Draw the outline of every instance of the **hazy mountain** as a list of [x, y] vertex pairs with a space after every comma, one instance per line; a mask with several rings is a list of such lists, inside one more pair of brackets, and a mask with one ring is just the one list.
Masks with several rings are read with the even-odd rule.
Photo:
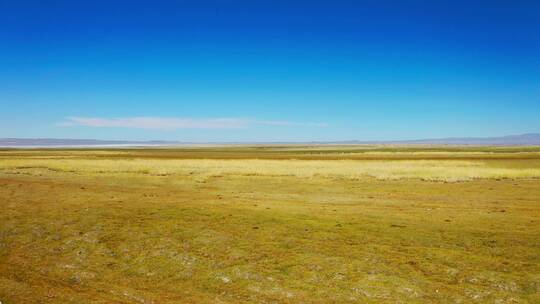
[[[474, 137], [430, 139], [407, 140], [399, 141], [356, 141], [316, 142], [309, 142], [309, 144], [422, 144], [445, 145], [510, 145], [540, 145], [540, 132], [531, 134], [513, 135], [498, 137], [474, 138]], [[161, 146], [191, 144], [192, 143], [173, 141], [132, 141], [110, 140], [78, 139], [48, 139], [44, 138], [32, 139], [10, 138], [0, 138], [0, 147], [69, 147], [114, 146]], [[293, 144], [293, 142], [279, 142], [279, 144]], [[260, 142], [252, 144], [272, 144], [267, 142]], [[238, 143], [228, 143], [231, 144], [251, 144], [249, 143]], [[214, 143], [217, 144], [227, 144], [225, 143]]]
[[401, 144], [442, 145], [475, 145], [486, 146], [490, 145], [499, 146], [509, 145], [507, 146], [520, 145], [529, 145], [531, 146], [540, 145], [540, 133], [530, 133], [532, 134], [513, 135], [497, 137], [455, 137], [449, 138], [427, 139], [408, 140], [390, 141], [349, 141], [335, 142], [333, 143], [354, 144]]
[[404, 143], [417, 144], [433, 144], [456, 145], [540, 145], [540, 133], [534, 133], [532, 134], [513, 135], [498, 137], [474, 138], [454, 138], [432, 139], [414, 140], [408, 141], [404, 141]]
[[79, 139], [57, 139], [41, 138], [33, 139], [11, 138], [0, 138], [0, 147], [54, 147], [77, 146], [85, 147], [86, 146], [135, 146], [142, 145], [140, 146], [155, 145], [170, 145], [181, 144], [180, 142], [160, 141], [132, 141], [110, 140]]

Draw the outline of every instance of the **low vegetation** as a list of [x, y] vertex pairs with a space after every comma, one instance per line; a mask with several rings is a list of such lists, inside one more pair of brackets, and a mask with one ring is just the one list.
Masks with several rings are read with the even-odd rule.
[[192, 175], [197, 178], [227, 175], [258, 176], [288, 176], [304, 178], [312, 178], [316, 177], [356, 179], [370, 177], [382, 180], [403, 179], [416, 179], [451, 182], [464, 181], [485, 178], [501, 179], [540, 178], [540, 167], [533, 168], [498, 166], [479, 161], [441, 160], [375, 160], [367, 161], [345, 160], [232, 160], [188, 160], [184, 159], [176, 160], [167, 159], [151, 160], [146, 159], [94, 160], [68, 158], [70, 159], [20, 159], [3, 161], [0, 165], [0, 169], [9, 174], [40, 172], [32, 169], [41, 169], [81, 174], [134, 174], [167, 175]]
[[533, 148], [462, 148], [458, 151], [448, 151], [448, 147], [400, 148], [350, 146], [346, 147], [236, 147], [175, 149], [95, 150], [0, 150], [0, 301], [4, 303], [223, 303], [539, 303], [540, 298], [540, 154]]

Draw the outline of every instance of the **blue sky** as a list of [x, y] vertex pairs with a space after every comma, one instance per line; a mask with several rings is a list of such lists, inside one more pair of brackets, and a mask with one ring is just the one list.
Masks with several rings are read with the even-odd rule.
[[360, 1], [94, 1], [0, 1], [0, 137], [94, 138], [99, 139], [209, 141], [387, 140], [460, 136], [488, 136], [540, 132], [540, 1]]

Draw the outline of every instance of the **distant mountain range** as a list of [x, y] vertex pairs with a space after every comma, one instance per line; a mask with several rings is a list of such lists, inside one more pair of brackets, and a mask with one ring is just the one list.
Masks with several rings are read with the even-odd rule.
[[173, 145], [183, 144], [182, 142], [164, 141], [133, 141], [111, 140], [80, 139], [62, 139], [40, 138], [31, 139], [27, 138], [0, 138], [0, 147], [64, 147], [79, 146], [83, 147], [88, 146], [90, 147], [95, 146], [150, 146]]
[[402, 140], [400, 141], [352, 141], [344, 142], [342, 143], [359, 144], [405, 144], [448, 145], [471, 145], [490, 146], [488, 145], [503, 146], [507, 145], [509, 146], [518, 145], [533, 146], [540, 145], [540, 133], [529, 133], [531, 134], [514, 135], [495, 137], [457, 137], [433, 139]]
[[433, 139], [404, 140], [398, 141], [355, 141], [313, 142], [219, 142], [198, 143], [173, 141], [133, 141], [111, 140], [77, 139], [57, 139], [39, 138], [35, 139], [19, 138], [0, 138], [0, 147], [97, 147], [148, 146], [167, 146], [184, 145], [207, 144], [394, 144], [417, 145], [469, 145], [488, 146], [492, 145], [499, 146], [514, 146], [518, 145], [525, 146], [540, 146], [540, 133], [531, 133], [533, 134], [512, 135], [499, 137], [471, 138], [464, 137]]

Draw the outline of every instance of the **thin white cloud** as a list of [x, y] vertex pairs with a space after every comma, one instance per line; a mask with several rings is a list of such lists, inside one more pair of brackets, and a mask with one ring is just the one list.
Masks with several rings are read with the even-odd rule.
[[328, 125], [321, 123], [304, 123], [284, 121], [274, 121], [236, 118], [216, 118], [204, 119], [182, 118], [150, 117], [111, 118], [81, 117], [68, 117], [67, 120], [57, 125], [66, 127], [75, 126], [80, 126], [100, 128], [127, 128], [146, 129], [163, 130], [186, 129], [232, 129], [247, 128], [256, 125], [285, 126], [300, 126], [323, 127]]

